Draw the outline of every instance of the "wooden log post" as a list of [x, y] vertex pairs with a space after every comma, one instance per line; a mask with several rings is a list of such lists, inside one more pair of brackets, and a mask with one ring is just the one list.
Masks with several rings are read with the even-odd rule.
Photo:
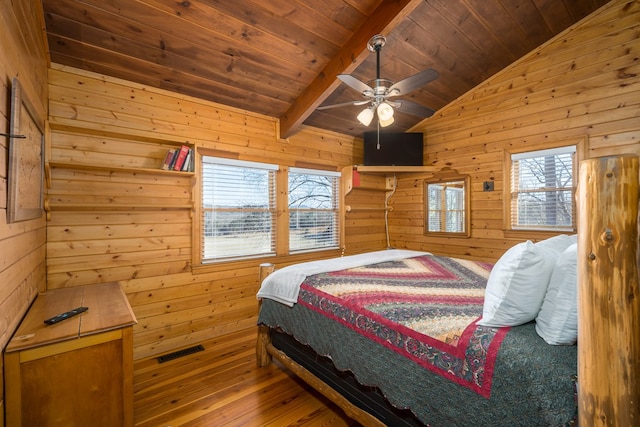
[[580, 164], [578, 222], [579, 226], [578, 265], [578, 399], [580, 426], [640, 426], [640, 311], [638, 210], [639, 196], [639, 159], [634, 154], [585, 160]]
[[[272, 360], [272, 356], [268, 353], [268, 348], [271, 342], [269, 327], [265, 325], [258, 325], [258, 333], [256, 345], [256, 361], [258, 366], [261, 367], [268, 366]], [[259, 265], [259, 284], [270, 274], [274, 271], [275, 267], [272, 263], [264, 263]]]

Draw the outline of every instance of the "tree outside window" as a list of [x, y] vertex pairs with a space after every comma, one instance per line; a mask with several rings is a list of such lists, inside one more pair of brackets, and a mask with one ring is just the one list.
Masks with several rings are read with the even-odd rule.
[[339, 209], [338, 197], [339, 191], [339, 173], [299, 168], [290, 168], [288, 179], [289, 238], [289, 248], [291, 252], [309, 250], [335, 248], [339, 247], [339, 229], [338, 225]]
[[561, 230], [567, 231], [575, 229], [575, 188], [574, 183], [576, 146], [568, 146], [554, 149], [515, 154], [511, 154], [511, 228], [516, 229]]

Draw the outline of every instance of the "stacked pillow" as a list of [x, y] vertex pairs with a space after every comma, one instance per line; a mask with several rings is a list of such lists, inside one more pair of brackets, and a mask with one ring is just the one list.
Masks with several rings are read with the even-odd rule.
[[[570, 253], [564, 255], [566, 250], [577, 242], [577, 236], [559, 235], [535, 244], [529, 241], [518, 244], [508, 250], [497, 262], [491, 272], [487, 284], [482, 318], [477, 324], [495, 327], [520, 325], [540, 317], [540, 327], [543, 332], [537, 331], [548, 342], [546, 336], [555, 342], [558, 335], [555, 330], [564, 321], [559, 319], [559, 313], [565, 309], [564, 304], [554, 303], [558, 295], [564, 300], [571, 299], [570, 291], [564, 290], [567, 281], [572, 280], [567, 268], [571, 261]], [[545, 302], [550, 280], [554, 280], [554, 290], [549, 296], [542, 317], [538, 316]], [[552, 278], [557, 265], [561, 261], [556, 277]], [[556, 284], [557, 279], [565, 283]]]
[[551, 276], [549, 286], [542, 307], [536, 318], [536, 331], [548, 344], [559, 345], [574, 345], [577, 340], [577, 243], [573, 243], [565, 250], [557, 261]]

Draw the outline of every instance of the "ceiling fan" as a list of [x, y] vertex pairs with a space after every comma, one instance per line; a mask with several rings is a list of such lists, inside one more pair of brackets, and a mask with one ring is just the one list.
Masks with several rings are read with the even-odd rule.
[[369, 50], [376, 53], [376, 79], [365, 83], [348, 74], [341, 74], [337, 76], [341, 81], [362, 94], [363, 100], [352, 101], [336, 104], [321, 106], [316, 109], [321, 110], [352, 105], [369, 105], [358, 114], [357, 118], [362, 125], [368, 126], [377, 112], [378, 122], [381, 127], [390, 126], [394, 121], [394, 108], [409, 114], [425, 118], [434, 114], [434, 110], [407, 100], [389, 100], [391, 98], [406, 94], [434, 80], [439, 77], [438, 72], [432, 69], [428, 69], [395, 83], [387, 79], [380, 78], [380, 51], [386, 43], [386, 37], [379, 34], [372, 37], [367, 44]]

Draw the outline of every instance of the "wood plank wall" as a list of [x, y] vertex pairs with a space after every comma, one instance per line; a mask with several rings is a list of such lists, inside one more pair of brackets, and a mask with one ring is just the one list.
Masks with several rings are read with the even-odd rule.
[[[640, 155], [640, 1], [614, 0], [601, 9], [442, 109], [414, 129], [425, 133], [425, 164], [453, 168], [471, 177], [471, 238], [436, 238], [423, 236], [423, 196], [421, 176], [399, 177], [398, 191], [391, 201], [395, 209], [390, 214], [392, 245], [453, 256], [477, 258], [494, 261], [513, 245], [531, 236], [506, 232], [503, 228], [503, 150], [525, 147], [535, 149], [563, 143], [583, 142], [586, 158], [632, 152]], [[495, 192], [483, 192], [483, 181], [495, 181]]]
[[[187, 143], [198, 149], [242, 159], [276, 163], [283, 166], [320, 167], [337, 170], [362, 159], [362, 143], [354, 144], [353, 138], [308, 127], [287, 140], [279, 140], [275, 119], [128, 82], [53, 64], [49, 72], [50, 114], [50, 184], [47, 197], [49, 219], [47, 223], [47, 280], [49, 289], [120, 280], [140, 323], [134, 328], [134, 358], [140, 358], [164, 353], [240, 329], [255, 327], [257, 311], [258, 266], [260, 262], [273, 262], [280, 266], [316, 258], [340, 255], [340, 250], [238, 262], [230, 262], [204, 267], [193, 266], [192, 260], [198, 243], [192, 225], [197, 188], [196, 175], [160, 171], [162, 160], [169, 147]], [[380, 216], [364, 214], [348, 216], [345, 252], [382, 249]]]
[[[0, 349], [4, 349], [23, 316], [39, 289], [44, 289], [45, 277], [45, 245], [46, 227], [44, 218], [10, 224], [6, 223], [8, 155], [9, 138], [0, 136]], [[14, 77], [18, 77], [25, 93], [32, 102], [42, 118], [46, 118], [47, 78], [46, 40], [41, 30], [43, 26], [43, 17], [42, 6], [39, 0], [10, 1], [2, 0], [0, 6], [2, 12], [0, 16], [0, 133], [9, 133], [10, 125], [10, 110], [11, 82]], [[0, 427], [3, 423], [3, 388], [0, 386]], [[3, 382], [2, 358], [0, 358], [0, 382]]]
[[[140, 321], [134, 332], [135, 358], [163, 353], [232, 331], [255, 326], [258, 260], [191, 269], [194, 244], [190, 204], [196, 203], [194, 178], [188, 175], [143, 172], [157, 169], [168, 146], [186, 143], [249, 160], [271, 161], [286, 166], [320, 165], [338, 168], [362, 161], [361, 145], [349, 137], [307, 128], [287, 140], [277, 140], [277, 120], [132, 83], [53, 64], [49, 74], [51, 136], [50, 146], [52, 162], [47, 229], [48, 284], [52, 288], [116, 280], [122, 283]], [[422, 178], [418, 175], [400, 176], [390, 216], [391, 245], [467, 257], [495, 260], [509, 247], [523, 238], [502, 231], [502, 150], [509, 147], [538, 146], [559, 141], [585, 141], [585, 152], [592, 155], [637, 148], [638, 126], [637, 2], [616, 1], [456, 101], [419, 126], [426, 134], [426, 159], [429, 164], [452, 167], [472, 176], [472, 237], [468, 239], [426, 239], [422, 234]], [[384, 210], [355, 210], [346, 215], [346, 254], [385, 248]], [[385, 191], [360, 189], [346, 197], [351, 206], [383, 205]], [[336, 252], [271, 258], [279, 267], [294, 262], [340, 254]], [[495, 180], [496, 192], [482, 192], [482, 181]], [[361, 177], [373, 187], [384, 185], [383, 178]]]
[[[345, 214], [345, 231], [347, 244], [344, 251], [346, 255], [374, 250], [379, 250], [387, 247], [387, 236], [385, 224], [385, 215], [386, 179], [383, 174], [369, 174], [353, 172], [352, 191], [345, 191], [346, 195], [344, 202], [347, 210]], [[357, 146], [362, 147], [363, 143]]]

